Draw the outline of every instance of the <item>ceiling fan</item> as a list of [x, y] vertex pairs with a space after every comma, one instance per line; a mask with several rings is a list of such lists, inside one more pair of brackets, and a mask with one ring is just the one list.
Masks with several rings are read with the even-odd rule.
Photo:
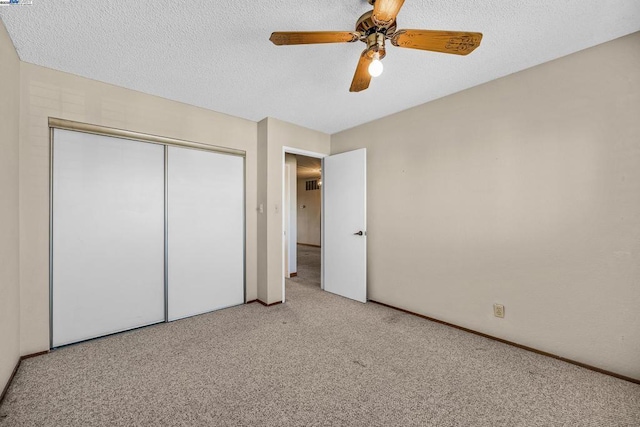
[[364, 42], [367, 47], [361, 54], [350, 89], [351, 92], [359, 92], [368, 88], [372, 77], [380, 76], [383, 68], [381, 61], [386, 55], [385, 41], [389, 39], [393, 46], [460, 55], [467, 55], [478, 47], [482, 38], [482, 34], [475, 32], [442, 31], [426, 30], [402, 29], [397, 30], [396, 17], [405, 0], [368, 0], [374, 9], [363, 14], [357, 21], [355, 31], [322, 31], [300, 32], [273, 32], [270, 39], [275, 45], [295, 45], [306, 44]]

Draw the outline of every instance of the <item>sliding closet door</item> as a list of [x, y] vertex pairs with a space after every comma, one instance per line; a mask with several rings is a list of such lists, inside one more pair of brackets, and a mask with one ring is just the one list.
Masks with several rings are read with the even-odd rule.
[[53, 142], [52, 247], [52, 346], [54, 347], [163, 321], [164, 317], [164, 147], [160, 145], [56, 129]]
[[168, 319], [173, 320], [244, 303], [244, 161], [243, 157], [168, 146]]

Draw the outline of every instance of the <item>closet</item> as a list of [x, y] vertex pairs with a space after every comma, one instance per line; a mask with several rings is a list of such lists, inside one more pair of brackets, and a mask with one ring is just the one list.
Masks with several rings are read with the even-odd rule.
[[52, 127], [51, 220], [51, 348], [160, 322], [169, 321], [244, 303], [244, 157], [242, 153], [219, 152], [206, 146], [162, 139], [116, 130], [86, 126], [92, 133]]

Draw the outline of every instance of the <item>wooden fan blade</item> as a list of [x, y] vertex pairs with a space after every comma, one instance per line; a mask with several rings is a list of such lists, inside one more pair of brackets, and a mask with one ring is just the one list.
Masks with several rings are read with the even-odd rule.
[[350, 92], [359, 92], [368, 88], [371, 80], [371, 76], [368, 71], [368, 68], [373, 59], [368, 54], [366, 49], [362, 54], [359, 60], [352, 82], [350, 89]]
[[372, 19], [375, 24], [380, 27], [389, 27], [395, 21], [396, 17], [404, 3], [404, 0], [376, 0], [374, 4], [374, 8], [372, 16]]
[[311, 32], [273, 32], [270, 39], [275, 45], [292, 45], [309, 44], [332, 43], [341, 43], [354, 42], [360, 39], [360, 34], [355, 32], [335, 31], [315, 31]]
[[392, 44], [399, 47], [417, 49], [452, 54], [463, 55], [467, 55], [479, 46], [482, 39], [482, 34], [474, 32], [438, 31], [430, 30], [398, 30], [391, 38]]

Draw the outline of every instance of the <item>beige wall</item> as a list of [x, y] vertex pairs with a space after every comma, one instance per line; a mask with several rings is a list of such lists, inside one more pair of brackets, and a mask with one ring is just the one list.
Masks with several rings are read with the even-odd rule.
[[283, 173], [284, 157], [283, 148], [288, 147], [321, 154], [328, 154], [330, 149], [330, 135], [315, 131], [272, 118], [267, 118], [258, 124], [258, 155], [260, 159], [258, 174], [258, 205], [262, 204], [264, 208], [258, 219], [259, 248], [258, 253], [258, 294], [263, 302], [271, 304], [282, 300], [283, 263]]
[[256, 209], [257, 123], [83, 78], [26, 63], [21, 63], [20, 167], [20, 253], [22, 257], [20, 265], [21, 279], [21, 353], [26, 354], [47, 350], [49, 346], [49, 144], [48, 117], [54, 117], [227, 147], [241, 149], [247, 152], [246, 158], [247, 290], [247, 300], [254, 300], [257, 296]]
[[19, 210], [18, 200], [19, 180], [19, 99], [20, 63], [17, 54], [2, 22], [0, 21], [0, 191], [0, 392], [1, 394], [19, 359], [20, 353], [19, 342], [20, 326], [19, 305]]
[[268, 244], [268, 233], [266, 209], [267, 193], [268, 188], [267, 183], [268, 161], [267, 163], [268, 147], [268, 125], [269, 119], [265, 118], [257, 124], [257, 151], [258, 155], [257, 174], [257, 198], [256, 202], [257, 216], [257, 299], [266, 303], [268, 300], [268, 262], [266, 253]]
[[[298, 236], [297, 243], [320, 246], [321, 242], [321, 190], [316, 190], [306, 191], [306, 182], [311, 179], [299, 179], [297, 185], [297, 191], [298, 197], [297, 204]], [[304, 205], [304, 209], [300, 207]]]
[[[332, 136], [332, 154], [366, 146], [368, 153], [368, 298], [638, 379], [640, 368], [640, 33], [607, 43]], [[493, 317], [493, 303], [505, 304], [505, 319]]]

